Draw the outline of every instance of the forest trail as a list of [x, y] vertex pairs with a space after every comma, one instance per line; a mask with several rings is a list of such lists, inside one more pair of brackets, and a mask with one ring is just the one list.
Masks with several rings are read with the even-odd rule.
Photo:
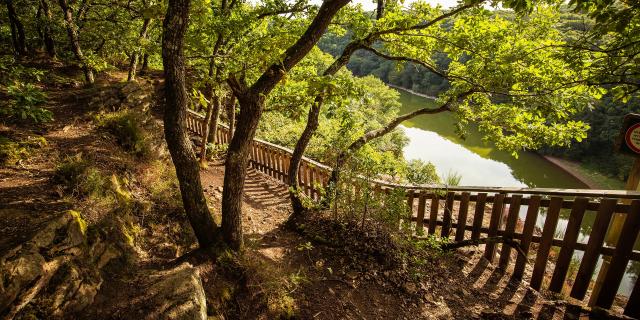
[[[317, 226], [325, 238], [344, 237], [344, 246], [328, 246], [286, 229], [283, 225], [290, 213], [288, 191], [284, 184], [249, 168], [247, 175], [243, 203], [243, 225], [246, 247], [242, 262], [243, 270], [230, 275], [226, 263], [208, 260], [191, 262], [199, 270], [207, 297], [207, 310], [210, 315], [222, 314], [229, 319], [266, 319], [289, 313], [303, 319], [509, 319], [518, 318], [561, 319], [572, 306], [561, 302], [554, 302], [521, 285], [510, 285], [508, 274], [497, 269], [484, 260], [480, 248], [471, 248], [425, 260], [422, 269], [410, 271], [385, 266], [376, 262], [379, 257], [366, 252], [373, 246], [378, 247], [384, 240], [366, 230], [348, 229], [335, 233], [326, 225]], [[86, 155], [101, 170], [112, 172], [137, 171], [135, 159], [125, 154], [112, 138], [96, 127], [82, 89], [64, 88], [50, 88], [47, 108], [54, 112], [56, 121], [44, 127], [34, 127], [9, 133], [14, 136], [42, 135], [47, 141], [33, 158], [16, 166], [0, 168], [0, 218], [3, 222], [0, 255], [27, 240], [50, 221], [69, 209], [79, 210], [91, 226], [107, 218], [86, 202], [77, 202], [63, 193], [52, 179], [57, 164], [65, 157], [79, 153]], [[196, 245], [179, 225], [186, 224], [184, 216], [174, 216], [169, 212], [160, 212], [156, 217], [135, 217], [142, 228], [139, 235], [141, 256], [133, 265], [115, 274], [107, 274], [93, 306], [85, 314], [85, 318], [134, 318], [147, 310], [144, 283], [150, 275], [170, 266], [185, 251], [168, 249], [167, 243], [186, 241], [192, 250]], [[220, 221], [220, 203], [224, 174], [223, 162], [215, 159], [200, 175], [213, 215]], [[423, 280], [417, 281], [407, 276], [411, 272], [420, 272]], [[216, 299], [229, 296], [230, 292], [234, 295], [221, 305]], [[2, 127], [0, 131], [12, 130]]]

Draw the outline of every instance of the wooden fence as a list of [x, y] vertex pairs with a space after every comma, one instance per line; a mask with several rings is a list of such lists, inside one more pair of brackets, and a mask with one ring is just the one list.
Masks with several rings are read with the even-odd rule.
[[[418, 233], [436, 234], [457, 241], [501, 237], [517, 240], [525, 256], [506, 245], [490, 242], [485, 245], [484, 256], [493, 263], [499, 251], [498, 266], [506, 270], [512, 268], [514, 279], [523, 279], [526, 265], [532, 266], [529, 284], [533, 289], [539, 290], [543, 288], [559, 293], [565, 290], [575, 299], [584, 300], [588, 292], [600, 255], [609, 261], [609, 268], [602, 268], [599, 277], [604, 280], [602, 288], [589, 300], [596, 306], [607, 309], [611, 308], [629, 261], [640, 261], [640, 251], [634, 250], [640, 228], [640, 193], [616, 190], [597, 190], [529, 188], [452, 187], [429, 185], [422, 186], [393, 184], [374, 180], [371, 185], [377, 190], [376, 194], [388, 194], [391, 190], [401, 188], [406, 192], [411, 218]], [[251, 147], [251, 167], [285, 183], [292, 151], [256, 138]], [[320, 187], [325, 187], [332, 168], [304, 157], [299, 172], [299, 184], [307, 196], [318, 200]], [[640, 317], [640, 281], [636, 280], [624, 312], [627, 316]], [[204, 133], [204, 117], [190, 110], [187, 119], [187, 128], [198, 136]], [[215, 143], [228, 143], [230, 139], [228, 126], [220, 125], [215, 137]], [[595, 217], [587, 235], [583, 232], [584, 243], [579, 240], [584, 217]], [[565, 231], [557, 230], [561, 214], [568, 216]], [[574, 252], [583, 253], [578, 266], [573, 262]], [[578, 267], [574, 279], [567, 279], [571, 267]]]

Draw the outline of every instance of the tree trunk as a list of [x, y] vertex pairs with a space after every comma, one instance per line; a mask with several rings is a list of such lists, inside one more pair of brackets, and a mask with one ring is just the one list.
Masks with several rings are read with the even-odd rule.
[[164, 115], [164, 124], [165, 138], [176, 170], [185, 211], [199, 243], [200, 247], [209, 247], [216, 243], [218, 236], [218, 228], [208, 208], [201, 183], [198, 163], [194, 153], [185, 127], [188, 97], [185, 85], [184, 59], [183, 52], [184, 36], [188, 23], [190, 0], [170, 0], [163, 26], [163, 33], [162, 52], [165, 81], [165, 93], [166, 103]]
[[241, 222], [242, 210], [242, 196], [250, 149], [264, 106], [264, 99], [282, 79], [287, 72], [306, 56], [325, 32], [331, 21], [338, 11], [351, 0], [324, 0], [316, 15], [305, 31], [296, 42], [285, 51], [282, 59], [272, 64], [258, 79], [251, 87], [247, 88], [246, 83], [240, 82], [233, 77], [227, 81], [239, 101], [240, 111], [236, 129], [228, 149], [226, 163], [222, 204], [223, 212], [222, 211], [223, 221], [222, 226], [224, 239], [234, 250], [240, 250], [243, 246]]
[[232, 98], [230, 102], [226, 105], [225, 105], [229, 128], [229, 141], [233, 139], [234, 134], [235, 130], [236, 119], [235, 104], [235, 98]]
[[211, 142], [215, 143], [215, 136], [217, 132], [218, 128], [219, 117], [221, 108], [221, 100], [219, 95], [215, 93], [212, 100], [213, 104], [212, 103], [213, 112], [211, 122], [209, 126], [209, 132], [208, 141], [213, 141]]
[[[298, 196], [298, 171], [305, 151], [318, 126], [319, 115], [323, 104], [324, 99], [323, 95], [327, 92], [323, 92], [315, 97], [314, 102], [309, 111], [307, 123], [303, 132], [297, 142], [290, 162], [288, 175], [289, 177], [289, 193], [293, 210], [293, 214], [291, 218], [296, 219], [303, 213], [305, 208]], [[347, 45], [340, 56], [323, 72], [323, 76], [335, 75], [341, 68], [347, 64], [352, 54], [363, 46], [369, 44], [371, 40], [366, 39], [362, 41], [355, 41]]]
[[64, 15], [64, 19], [66, 23], [66, 27], [68, 36], [72, 49], [73, 53], [83, 69], [85, 77], [85, 81], [89, 84], [93, 84], [95, 80], [94, 78], [93, 69], [89, 66], [83, 53], [80, 44], [78, 32], [78, 28], [74, 21], [73, 16], [73, 10], [69, 6], [67, 0], [59, 0], [59, 4], [61, 8]]
[[25, 34], [24, 27], [19, 18], [16, 12], [14, 7], [13, 0], [5, 0], [9, 20], [11, 29], [12, 40], [16, 56], [20, 57], [22, 56], [26, 56], [28, 53]]
[[43, 36], [43, 41], [45, 49], [49, 58], [54, 59], [56, 58], [55, 42], [52, 36], [52, 15], [51, 10], [49, 6], [48, 0], [40, 0], [40, 5], [42, 9], [42, 15], [41, 20]]
[[376, 17], [377, 20], [381, 19], [384, 15], [384, 13], [385, 5], [384, 0], [377, 0], [377, 4]]
[[149, 57], [148, 53], [144, 53], [142, 59], [142, 66], [140, 70], [139, 74], [142, 75], [146, 73], [148, 68], [148, 57]]
[[[142, 50], [141, 48], [137, 48], [132, 52], [128, 72], [128, 77], [127, 81], [131, 81], [135, 80], [137, 66], [140, 54]], [[147, 34], [151, 20], [150, 18], [145, 18], [138, 38], [138, 43], [140, 43], [147, 38]]]
[[223, 237], [228, 245], [235, 250], [241, 250], [243, 246], [242, 229], [242, 207], [243, 191], [249, 157], [249, 152], [263, 108], [264, 102], [264, 96], [252, 96], [248, 95], [239, 98], [241, 106], [237, 127], [233, 135], [228, 148], [225, 169], [225, 173], [222, 202], [222, 223]]

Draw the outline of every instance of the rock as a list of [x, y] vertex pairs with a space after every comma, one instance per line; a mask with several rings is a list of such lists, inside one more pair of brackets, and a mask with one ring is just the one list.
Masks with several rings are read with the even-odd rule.
[[410, 294], [414, 294], [417, 292], [417, 288], [415, 283], [411, 282], [406, 282], [403, 287], [406, 292]]
[[110, 245], [103, 242], [97, 237], [93, 237], [90, 241], [87, 237], [87, 225], [78, 212], [68, 211], [44, 227], [30, 240], [15, 248], [0, 259], [0, 275], [12, 275], [8, 277], [0, 277], [0, 313], [10, 318], [16, 316], [20, 318], [22, 308], [29, 304], [33, 304], [40, 310], [59, 318], [65, 318], [81, 311], [92, 303], [102, 283], [99, 270], [111, 260], [122, 254]]
[[154, 282], [150, 286], [147, 291], [151, 294], [144, 302], [146, 308], [150, 310], [144, 319], [193, 319], [197, 320], [201, 319], [206, 320], [207, 316], [206, 299], [200, 276], [198, 270], [189, 264], [185, 263], [176, 268], [166, 271], [162, 271], [152, 276]]

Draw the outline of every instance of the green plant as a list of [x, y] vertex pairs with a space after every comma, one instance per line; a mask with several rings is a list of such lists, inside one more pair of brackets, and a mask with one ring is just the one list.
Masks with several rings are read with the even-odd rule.
[[132, 111], [125, 111], [102, 115], [97, 118], [99, 126], [106, 129], [116, 137], [117, 143], [127, 151], [139, 157], [144, 157], [150, 154], [150, 147], [147, 135], [141, 125], [142, 121], [142, 117], [138, 114]]
[[87, 171], [89, 167], [89, 162], [83, 158], [82, 154], [78, 152], [78, 154], [71, 156], [66, 157], [56, 168], [54, 176], [54, 182], [64, 185], [68, 189], [75, 189], [79, 185]]
[[207, 143], [207, 155], [209, 159], [222, 158], [226, 153], [228, 146], [228, 144], [221, 144]]
[[64, 186], [65, 190], [75, 195], [92, 197], [97, 198], [105, 198], [109, 193], [112, 188], [110, 180], [98, 169], [92, 166], [88, 160], [84, 159], [81, 153], [75, 155], [66, 157], [56, 168], [54, 176], [54, 182], [58, 183]]
[[0, 164], [7, 165], [15, 165], [31, 156], [35, 149], [39, 149], [47, 144], [46, 139], [42, 137], [29, 137], [23, 141], [14, 141], [4, 136], [0, 136]]
[[30, 120], [37, 123], [46, 122], [53, 120], [53, 113], [39, 106], [45, 102], [47, 97], [38, 87], [30, 83], [26, 83], [16, 80], [6, 88], [9, 99], [7, 104], [0, 108], [0, 116], [3, 116], [11, 120]]
[[462, 175], [454, 171], [449, 171], [443, 178], [442, 176], [442, 180], [445, 185], [452, 186], [457, 186], [461, 183]]

